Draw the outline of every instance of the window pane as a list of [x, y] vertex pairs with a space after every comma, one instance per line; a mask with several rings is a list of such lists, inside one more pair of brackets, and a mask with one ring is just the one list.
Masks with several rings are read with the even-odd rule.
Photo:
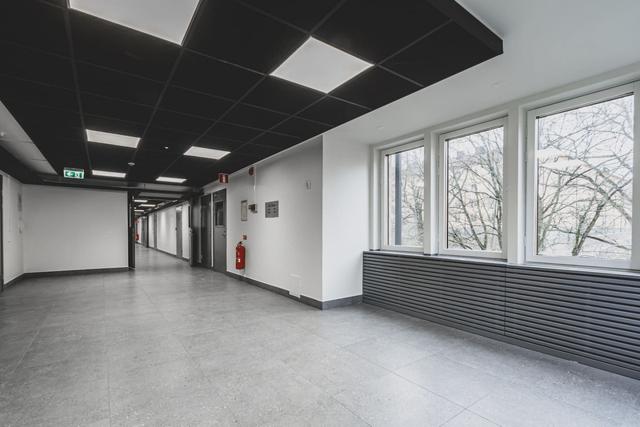
[[424, 148], [420, 147], [386, 156], [388, 175], [387, 179], [388, 209], [388, 233], [387, 240], [389, 245], [423, 247], [423, 234], [424, 186]]
[[504, 128], [500, 127], [447, 141], [447, 247], [451, 249], [477, 250], [502, 252], [503, 198], [503, 152]]
[[630, 259], [631, 250], [633, 134], [633, 94], [624, 97], [536, 119], [537, 141], [537, 254], [555, 256], [594, 257], [615, 260]]

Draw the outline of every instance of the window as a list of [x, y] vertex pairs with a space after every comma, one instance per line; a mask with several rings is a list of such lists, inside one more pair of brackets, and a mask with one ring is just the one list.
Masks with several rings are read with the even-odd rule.
[[424, 230], [424, 183], [425, 179], [424, 158], [424, 143], [420, 141], [385, 151], [382, 156], [384, 173], [383, 190], [383, 246], [422, 251]]
[[529, 260], [599, 266], [630, 267], [632, 252], [632, 205], [634, 186], [634, 98], [632, 85], [611, 90], [531, 111], [528, 116], [529, 146], [529, 174], [528, 193], [529, 235], [527, 253]]
[[501, 119], [452, 132], [440, 137], [441, 160], [440, 177], [440, 253], [495, 257], [503, 257], [503, 156], [505, 120]]

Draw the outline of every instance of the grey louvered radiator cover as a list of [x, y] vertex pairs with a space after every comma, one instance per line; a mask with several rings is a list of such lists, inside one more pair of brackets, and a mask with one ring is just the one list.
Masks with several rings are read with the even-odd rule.
[[637, 275], [612, 273], [608, 274], [508, 265], [504, 263], [455, 260], [417, 255], [370, 251], [364, 253], [363, 274], [363, 302], [458, 327], [630, 376], [640, 379], [640, 279]]

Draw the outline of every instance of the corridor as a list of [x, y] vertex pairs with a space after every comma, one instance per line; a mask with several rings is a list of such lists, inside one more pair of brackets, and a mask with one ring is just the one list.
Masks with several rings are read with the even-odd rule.
[[0, 417], [2, 426], [23, 425], [289, 425], [349, 426], [358, 425], [405, 425], [489, 426], [494, 425], [635, 426], [640, 416], [640, 385], [638, 381], [365, 305], [320, 311], [287, 298], [201, 268], [191, 268], [184, 261], [138, 246], [136, 272], [29, 279], [5, 291], [0, 297], [0, 362], [1, 372]]

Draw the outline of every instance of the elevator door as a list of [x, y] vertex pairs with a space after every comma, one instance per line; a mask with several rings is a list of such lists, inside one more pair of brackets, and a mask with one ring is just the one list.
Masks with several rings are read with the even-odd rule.
[[226, 272], [226, 251], [227, 243], [226, 212], [226, 190], [222, 190], [213, 194], [214, 231], [213, 239], [214, 249], [214, 267], [215, 271]]
[[182, 209], [180, 208], [176, 210], [176, 253], [177, 257], [182, 258]]

